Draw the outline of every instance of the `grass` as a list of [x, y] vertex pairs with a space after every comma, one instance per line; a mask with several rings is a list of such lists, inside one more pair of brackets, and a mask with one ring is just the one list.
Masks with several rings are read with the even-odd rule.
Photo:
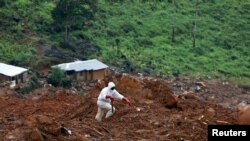
[[[198, 0], [198, 9], [195, 9], [196, 0], [180, 0], [176, 1], [176, 12], [174, 15], [174, 7], [171, 0], [163, 1], [150, 1], [142, 2], [141, 0], [108, 2], [107, 0], [98, 0], [98, 9], [95, 20], [90, 22], [91, 24], [83, 28], [71, 29], [71, 40], [76, 42], [79, 40], [77, 36], [80, 34], [90, 42], [100, 48], [101, 53], [94, 57], [103, 61], [108, 64], [127, 69], [125, 63], [127, 61], [135, 66], [138, 71], [150, 71], [152, 75], [160, 75], [167, 78], [171, 77], [173, 72], [178, 72], [182, 75], [199, 76], [210, 76], [216, 78], [227, 78], [242, 83], [250, 83], [250, 53], [249, 46], [250, 26], [249, 22], [250, 16], [249, 11], [250, 1], [239, 1], [231, 0], [217, 1], [213, 0], [205, 1]], [[43, 2], [39, 5], [35, 5], [32, 10], [26, 10], [28, 5], [34, 4], [23, 0], [15, 2], [24, 4], [18, 10], [22, 13], [21, 18], [26, 15], [31, 15], [28, 19], [31, 31], [36, 33], [37, 38], [44, 40], [49, 44], [53, 46], [59, 46], [63, 38], [63, 31], [53, 31], [53, 20], [50, 14], [51, 10], [55, 7], [55, 1], [47, 2]], [[2, 39], [0, 45], [5, 46], [7, 51], [9, 47], [18, 48], [28, 48], [32, 45], [25, 45]], [[23, 28], [20, 24], [14, 24], [13, 29], [5, 33], [11, 33], [12, 30], [19, 33], [17, 37], [21, 38]], [[9, 9], [2, 8], [0, 11], [6, 17], [11, 17], [11, 3]], [[196, 36], [196, 47], [193, 46], [194, 21], [197, 23]], [[11, 60], [14, 55], [2, 55], [1, 53], [0, 58], [6, 60]], [[172, 27], [175, 26], [175, 42], [172, 42]], [[16, 54], [18, 49], [13, 49], [13, 53]], [[7, 34], [14, 38], [16, 34]], [[36, 24], [40, 18], [42, 23]], [[0, 22], [7, 22], [0, 18]], [[5, 25], [13, 25], [11, 22]]]
[[[176, 43], [171, 43], [171, 31], [173, 14], [171, 13], [173, 9], [171, 3], [161, 2], [155, 4], [151, 2], [141, 3], [137, 0], [132, 4], [129, 2], [124, 2], [121, 4], [110, 5], [106, 3], [100, 3], [100, 6], [104, 12], [101, 16], [105, 15], [105, 19], [100, 17], [100, 21], [95, 21], [94, 26], [88, 29], [90, 36], [93, 32], [97, 35], [92, 41], [102, 48], [102, 57], [106, 60], [117, 62], [122, 61], [116, 54], [117, 47], [123, 55], [140, 69], [149, 68], [155, 74], [171, 75], [176, 70], [182, 74], [199, 75], [210, 75], [216, 77], [226, 77], [230, 79], [249, 81], [250, 71], [247, 61], [249, 60], [249, 51], [245, 45], [244, 36], [249, 35], [247, 31], [240, 29], [235, 25], [236, 21], [245, 23], [244, 19], [239, 17], [239, 11], [245, 4], [231, 5], [236, 3], [231, 0], [227, 0], [227, 2], [219, 2], [209, 3], [210, 7], [207, 6], [208, 3], [201, 2], [200, 9], [197, 19], [197, 47], [192, 47], [192, 23], [194, 20], [194, 2], [178, 1], [179, 7], [176, 14]], [[119, 44], [114, 43], [116, 39], [119, 39]], [[114, 58], [110, 60], [110, 53]], [[214, 9], [217, 7], [224, 10]], [[240, 35], [244, 35], [241, 39]], [[245, 55], [241, 54], [245, 51]], [[246, 25], [241, 28], [246, 28]], [[211, 9], [215, 11], [210, 12]], [[225, 9], [222, 8], [226, 5]], [[241, 30], [238, 32], [235, 30]]]

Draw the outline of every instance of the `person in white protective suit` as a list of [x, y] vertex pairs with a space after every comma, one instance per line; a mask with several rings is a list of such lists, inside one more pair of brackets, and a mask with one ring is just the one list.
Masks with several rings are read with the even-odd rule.
[[109, 82], [107, 87], [103, 88], [98, 97], [97, 104], [98, 106], [98, 110], [95, 119], [100, 122], [101, 121], [105, 111], [107, 111], [105, 118], [108, 118], [112, 116], [115, 111], [115, 106], [114, 108], [111, 104], [111, 102], [115, 99], [121, 100], [128, 104], [130, 104], [130, 101], [125, 97], [121, 94], [115, 90], [115, 84], [113, 82]]

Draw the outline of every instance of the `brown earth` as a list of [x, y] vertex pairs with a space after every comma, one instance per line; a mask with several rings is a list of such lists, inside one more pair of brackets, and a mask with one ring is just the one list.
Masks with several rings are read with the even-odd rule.
[[[87, 95], [83, 96], [70, 90], [59, 88], [49, 87], [37, 89], [30, 94], [24, 97], [17, 95], [15, 91], [7, 88], [1, 88], [0, 93], [0, 139], [4, 141], [58, 141], [117, 140], [153, 140], [176, 141], [207, 141], [207, 124], [238, 124], [238, 113], [235, 107], [243, 100], [250, 99], [248, 91], [244, 91], [240, 88], [230, 84], [225, 85], [220, 82], [205, 80], [198, 80], [182, 79], [169, 81], [147, 77], [138, 77], [127, 75], [117, 75], [106, 79], [93, 85], [88, 85]], [[97, 109], [96, 101], [100, 90], [110, 81], [114, 81], [117, 85], [116, 89], [121, 93], [129, 98], [131, 102], [131, 106], [125, 104], [119, 101], [114, 102], [117, 111], [111, 118], [98, 122], [94, 119]], [[72, 134], [67, 133], [71, 130]]]

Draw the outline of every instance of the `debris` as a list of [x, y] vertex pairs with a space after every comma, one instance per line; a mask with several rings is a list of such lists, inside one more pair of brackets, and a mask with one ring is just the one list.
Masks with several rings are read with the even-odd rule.
[[[243, 95], [239, 89], [240, 88], [230, 87], [232, 85], [223, 85], [219, 82], [213, 84], [204, 80], [205, 90], [201, 84], [197, 84], [201, 89], [198, 94], [194, 92], [194, 83], [196, 80], [187, 79], [183, 80], [182, 78], [173, 82], [166, 81], [158, 78], [157, 79], [144, 76], [140, 78], [132, 75], [120, 76], [113, 75], [101, 81], [101, 86], [95, 85], [90, 86], [87, 82], [79, 82], [72, 86], [86, 95], [75, 94], [69, 89], [59, 88], [55, 87], [49, 88], [39, 88], [35, 91], [39, 91], [38, 95], [33, 91], [28, 95], [21, 99], [15, 96], [15, 92], [11, 90], [6, 91], [2, 89], [0, 91], [0, 107], [2, 107], [0, 114], [0, 121], [1, 125], [0, 130], [0, 138], [4, 140], [9, 140], [5, 137], [12, 135], [15, 140], [31, 140], [31, 132], [33, 131], [33, 139], [42, 140], [40, 133], [44, 140], [70, 140], [74, 141], [101, 140], [169, 140], [180, 140], [180, 136], [185, 141], [207, 141], [206, 130], [207, 125], [211, 123], [226, 124], [230, 123], [234, 124], [238, 123], [237, 119], [238, 113], [236, 110], [226, 109], [221, 106], [221, 102], [227, 102], [231, 104], [230, 97], [238, 100], [235, 104], [243, 98], [247, 100], [248, 96], [238, 97]], [[103, 119], [103, 122], [98, 122], [94, 119], [97, 109], [96, 100], [101, 88], [111, 80], [117, 83], [117, 89], [122, 93], [130, 98], [133, 103], [133, 106], [124, 106], [123, 103], [116, 103], [115, 108], [119, 109], [110, 119]], [[178, 108], [168, 109], [166, 106], [174, 107], [178, 100]], [[179, 86], [174, 86], [174, 90], [170, 88], [171, 83], [175, 83]], [[39, 96], [39, 99], [33, 100], [31, 98]], [[174, 93], [182, 98], [173, 97]], [[106, 124], [111, 125], [112, 128], [105, 127]], [[59, 124], [65, 122], [65, 126]], [[206, 88], [209, 92], [205, 93]], [[206, 100], [210, 97], [212, 100]], [[230, 99], [227, 101], [224, 98]], [[226, 120], [221, 122], [221, 119]], [[13, 131], [14, 128], [18, 130]], [[11, 130], [6, 131], [2, 129]], [[38, 130], [32, 131], [37, 128]]]
[[205, 117], [204, 116], [204, 115], [202, 115], [197, 119], [200, 120]]
[[222, 85], [228, 85], [230, 83], [228, 82], [222, 82]]
[[0, 132], [9, 132], [11, 130], [0, 130]]
[[85, 134], [85, 135], [86, 138], [90, 138], [90, 135], [89, 134]]
[[205, 122], [201, 122], [202, 124], [207, 125], [207, 123]]
[[209, 101], [212, 101], [216, 98], [214, 96], [210, 96], [206, 99]]
[[141, 110], [142, 109], [137, 107], [136, 109], [138, 112], [141, 111]]
[[198, 92], [202, 89], [201, 88], [200, 86], [196, 86], [195, 91]]
[[96, 132], [97, 133], [102, 136], [105, 136], [103, 134], [94, 128], [91, 128], [87, 126], [84, 126], [84, 128], [86, 128]]
[[33, 141], [44, 141], [43, 137], [40, 131], [36, 128], [36, 129], [33, 130], [30, 134], [30, 139]]
[[107, 133], [111, 133], [110, 132], [107, 128], [103, 127], [102, 127]]
[[241, 103], [237, 105], [237, 108], [239, 112], [238, 113], [238, 120], [240, 124], [250, 124], [250, 105], [249, 105], [245, 103], [241, 102]]
[[156, 127], [161, 127], [162, 125], [163, 124], [159, 124], [161, 123], [157, 121], [152, 124]]
[[179, 95], [179, 98], [186, 99], [194, 99], [198, 100], [199, 98], [195, 93], [191, 92], [189, 92], [185, 91], [183, 94]]
[[85, 134], [84, 136], [80, 134], [77, 133], [75, 136], [76, 137], [72, 140], [75, 141], [91, 141], [87, 138], [90, 138], [90, 135], [89, 134]]
[[196, 82], [194, 83], [200, 86], [205, 87], [207, 86], [203, 83], [205, 82]]
[[226, 121], [222, 121], [218, 120], [215, 122], [220, 123], [227, 124], [231, 124], [230, 123]]
[[207, 111], [208, 115], [212, 117], [215, 116], [216, 112], [213, 108], [211, 108], [211, 107], [207, 109]]
[[60, 129], [62, 134], [64, 135], [68, 135], [66, 136], [71, 135], [72, 135], [72, 131], [64, 127], [61, 127]]

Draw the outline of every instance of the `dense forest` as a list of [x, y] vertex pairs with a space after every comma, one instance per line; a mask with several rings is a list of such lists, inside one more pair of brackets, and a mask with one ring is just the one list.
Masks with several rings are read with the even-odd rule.
[[160, 76], [164, 78], [169, 78], [174, 75], [205, 76], [222, 79], [229, 79], [241, 83], [250, 83], [250, 50], [249, 46], [250, 42], [250, 0], [0, 0], [0, 61], [12, 64], [40, 69], [38, 68], [48, 67], [52, 64], [71, 61], [78, 59], [82, 60], [96, 58], [109, 65], [117, 67], [126, 72], [134, 73], [139, 72]]

